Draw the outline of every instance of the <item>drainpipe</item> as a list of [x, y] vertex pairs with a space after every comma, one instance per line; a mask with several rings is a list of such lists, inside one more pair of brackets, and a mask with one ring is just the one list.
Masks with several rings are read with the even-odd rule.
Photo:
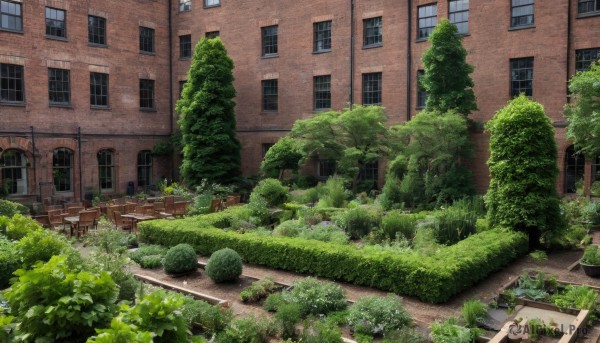
[[350, 17], [351, 22], [350, 29], [351, 27], [350, 40], [350, 92], [349, 97], [350, 109], [352, 110], [354, 102], [353, 97], [354, 99], [354, 75], [355, 53], [355, 48], [354, 50], [355, 42], [355, 0], [350, 0], [350, 12], [351, 10]]
[[[173, 91], [173, 57], [172, 18], [172, 0], [169, 0], [168, 3], [169, 8], [168, 8], [169, 48], [169, 112], [169, 123], [171, 137], [174, 133], [174, 108], [173, 104], [174, 100]], [[174, 179], [174, 164], [175, 152], [170, 159], [169, 167], [171, 175], [171, 179]]]
[[[32, 143], [32, 152], [33, 162], [32, 160], [33, 166], [33, 173], [34, 185], [37, 185], [36, 158], [36, 150], [35, 137], [34, 130], [33, 126], [30, 126]], [[41, 194], [39, 194], [36, 200], [39, 202], [40, 200], [41, 202]], [[36, 186], [36, 190], [37, 192], [37, 188]]]
[[79, 200], [82, 201], [83, 199], [83, 189], [82, 168], [82, 163], [81, 138], [81, 129], [82, 128], [78, 127], [77, 132], [78, 152], [78, 156], [79, 180], [80, 186], [79, 184], [80, 195]]
[[407, 32], [407, 64], [406, 68], [407, 82], [407, 96], [406, 101], [407, 107], [406, 109], [407, 121], [411, 121], [411, 117], [412, 103], [411, 104], [412, 96], [412, 35], [412, 0], [407, 0], [408, 9]]
[[567, 103], [570, 103], [569, 91], [570, 69], [572, 37], [572, 18], [571, 20], [572, 12], [572, 1], [568, 0], [568, 4], [567, 35], [567, 46], [566, 69], [566, 85]]

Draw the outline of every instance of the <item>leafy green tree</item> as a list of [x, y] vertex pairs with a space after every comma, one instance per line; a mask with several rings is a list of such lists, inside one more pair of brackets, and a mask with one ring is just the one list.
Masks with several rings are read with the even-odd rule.
[[466, 62], [467, 51], [462, 47], [462, 38], [454, 24], [450, 23], [447, 19], [443, 19], [436, 27], [429, 37], [431, 44], [422, 57], [425, 69], [425, 74], [421, 80], [421, 84], [428, 94], [425, 112], [438, 111], [442, 114], [452, 110], [467, 116], [472, 110], [477, 110], [476, 101], [473, 89], [474, 83], [470, 76], [474, 68]]
[[490, 133], [490, 157], [488, 161], [491, 178], [486, 198], [490, 226], [504, 226], [528, 233], [530, 247], [534, 248], [540, 245], [540, 239], [564, 228], [564, 221], [560, 213], [560, 201], [555, 188], [556, 180], [559, 172], [557, 166], [557, 149], [552, 125], [541, 105], [522, 95], [510, 102], [495, 114], [494, 118], [485, 127]]
[[217, 39], [202, 39], [196, 46], [191, 65], [181, 99], [177, 103], [176, 109], [180, 117], [178, 123], [182, 131], [183, 153], [183, 160], [180, 173], [190, 186], [196, 186], [204, 179], [214, 183], [228, 184], [233, 182], [240, 176], [240, 144], [236, 137], [236, 123], [233, 98], [236, 94], [233, 84], [233, 61], [228, 57], [227, 52], [221, 40]]
[[590, 70], [577, 73], [572, 78], [569, 84], [569, 88], [575, 101], [565, 106], [565, 116], [569, 124], [567, 128], [567, 137], [574, 142], [578, 150], [582, 152], [589, 157], [594, 157], [600, 155], [600, 63], [597, 62], [591, 66]]
[[287, 170], [292, 170], [293, 172], [297, 172], [299, 168], [299, 163], [302, 159], [302, 151], [301, 142], [290, 137], [286, 136], [278, 140], [267, 152], [261, 164], [261, 172], [271, 177], [276, 177], [281, 180], [286, 169]]
[[368, 164], [388, 155], [389, 134], [385, 124], [387, 119], [382, 108], [375, 106], [354, 106], [351, 110], [347, 109], [342, 112], [331, 111], [318, 114], [311, 118], [296, 121], [292, 129], [291, 136], [301, 141], [304, 159], [315, 156], [336, 161], [337, 168], [336, 172], [352, 180], [352, 191], [356, 190], [360, 171]]

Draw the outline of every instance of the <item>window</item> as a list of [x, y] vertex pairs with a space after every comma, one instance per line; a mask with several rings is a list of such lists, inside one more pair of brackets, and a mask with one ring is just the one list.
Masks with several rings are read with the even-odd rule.
[[62, 38], [66, 38], [66, 12], [63, 10], [46, 7], [46, 35], [48, 36]]
[[114, 155], [112, 151], [108, 150], [100, 150], [97, 155], [98, 165], [99, 184], [99, 188], [101, 192], [110, 192], [114, 191]]
[[600, 11], [600, 0], [579, 0], [578, 3], [578, 13], [581, 14], [591, 13]]
[[329, 178], [327, 177], [332, 176], [335, 174], [336, 166], [335, 160], [329, 159], [319, 159], [318, 162], [318, 172], [317, 174], [319, 178]]
[[92, 44], [102, 45], [106, 45], [106, 19], [101, 17], [93, 16], [88, 16], [88, 42]]
[[69, 70], [50, 68], [48, 69], [49, 91], [49, 103], [52, 105], [68, 105], [70, 102], [70, 83]]
[[220, 6], [220, 0], [204, 0], [204, 7], [215, 7]]
[[54, 187], [56, 192], [68, 192], [72, 191], [72, 177], [73, 155], [73, 151], [69, 149], [65, 148], [59, 148], [54, 150], [53, 155], [53, 166], [52, 170]]
[[382, 73], [370, 73], [366, 74], [363, 74], [363, 105], [381, 105], [382, 101]]
[[274, 26], [270, 26], [261, 28], [262, 34], [262, 56], [272, 56], [278, 54], [278, 26], [276, 25]]
[[379, 166], [377, 159], [376, 161], [366, 163], [363, 167], [359, 173], [359, 180], [363, 181], [366, 180], [378, 180]]
[[155, 52], [154, 45], [154, 40], [155, 30], [151, 28], [141, 27], [140, 26], [140, 30], [139, 47], [140, 51], [149, 53], [153, 53]]
[[0, 3], [0, 29], [3, 29], [13, 31], [22, 31], [22, 19], [21, 4], [16, 2], [2, 0]]
[[10, 149], [4, 151], [0, 157], [0, 170], [1, 172], [0, 187], [8, 191], [8, 194], [28, 194], [27, 179], [27, 159], [23, 153], [17, 150]]
[[206, 38], [212, 39], [216, 38], [220, 36], [220, 31], [213, 31], [209, 32], [206, 32], [205, 35]]
[[528, 97], [532, 96], [533, 92], [533, 57], [528, 58], [510, 59], [511, 71], [511, 97], [516, 97], [523, 93]]
[[192, 54], [191, 39], [191, 35], [181, 35], [183, 36], [179, 36], [180, 58], [190, 58]]
[[179, 99], [183, 98], [182, 97], [183, 92], [185, 85], [187, 81], [179, 81]]
[[600, 48], [595, 48], [591, 49], [576, 50], [576, 71], [584, 71], [589, 70], [592, 63], [600, 59]]
[[152, 185], [152, 156], [151, 151], [147, 150], [139, 151], [137, 158], [137, 181], [138, 187], [146, 187]]
[[418, 25], [417, 40], [426, 40], [431, 33], [435, 27], [437, 23], [437, 4], [430, 4], [432, 5], [418, 6]]
[[154, 80], [140, 79], [139, 83], [140, 89], [140, 109], [155, 109], [154, 98]]
[[191, 11], [191, 0], [179, 0], [179, 10], [180, 12]]
[[566, 151], [565, 158], [565, 193], [579, 193], [583, 194], [583, 185], [585, 165], [585, 158], [583, 154], [575, 151], [574, 146], [569, 146]]
[[375, 18], [371, 18], [363, 20], [363, 30], [364, 28], [363, 36], [364, 34], [363, 42], [363, 46], [367, 47], [376, 46], [382, 46], [382, 17], [377, 17]]
[[108, 107], [108, 74], [91, 72], [90, 75], [90, 105], [93, 107]]
[[314, 23], [314, 52], [325, 52], [331, 50], [331, 33], [332, 21], [326, 21], [322, 22]]
[[262, 143], [262, 157], [263, 159], [266, 155], [268, 151], [274, 144], [275, 143]]
[[263, 98], [263, 111], [268, 112], [274, 112], [278, 111], [278, 82], [277, 78], [272, 80], [262, 80]]
[[450, 22], [456, 25], [459, 33], [462, 34], [468, 34], [469, 7], [469, 0], [449, 0], [449, 18]]
[[0, 103], [24, 103], [24, 77], [23, 66], [8, 64], [0, 64]]
[[325, 75], [323, 76], [318, 76], [314, 77], [314, 109], [316, 110], [331, 109], [331, 87], [330, 89], [331, 81], [331, 75]]
[[534, 24], [534, 0], [512, 0], [511, 19], [511, 27], [530, 26]]
[[424, 108], [426, 105], [427, 97], [427, 93], [423, 86], [422, 85], [421, 81], [425, 73], [424, 70], [418, 70], [417, 73], [417, 108]]

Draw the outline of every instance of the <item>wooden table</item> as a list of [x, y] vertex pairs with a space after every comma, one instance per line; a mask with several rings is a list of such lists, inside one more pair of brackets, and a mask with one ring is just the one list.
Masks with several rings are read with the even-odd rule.
[[70, 226], [70, 237], [72, 237], [74, 227], [76, 227], [79, 221], [79, 216], [67, 216], [63, 218], [63, 221], [65, 222], [65, 226], [68, 222]]
[[120, 217], [127, 218], [128, 218], [132, 220], [132, 230], [134, 233], [137, 229], [137, 223], [143, 221], [157, 219], [156, 217], [148, 215], [132, 213], [127, 213], [129, 214], [124, 214]]

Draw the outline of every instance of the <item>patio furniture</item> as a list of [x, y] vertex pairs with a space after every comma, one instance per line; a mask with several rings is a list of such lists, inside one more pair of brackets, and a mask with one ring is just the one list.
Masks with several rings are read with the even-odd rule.
[[41, 215], [34, 217], [34, 220], [41, 226], [45, 228], [51, 228], [50, 220], [48, 215]]
[[130, 233], [133, 232], [133, 221], [130, 219], [124, 218], [120, 211], [116, 210], [113, 212], [115, 228], [129, 231]]
[[63, 221], [62, 210], [58, 209], [59, 210], [54, 210], [48, 211], [48, 216], [50, 227], [51, 229], [55, 229], [60, 226], [63, 225]]
[[213, 199], [211, 202], [209, 210], [211, 214], [212, 213], [217, 212], [222, 210], [223, 208], [223, 200], [221, 199]]
[[70, 215], [76, 215], [80, 212], [84, 210], [84, 207], [82, 206], [71, 206], [73, 207], [68, 207], [66, 212]]
[[185, 201], [181, 201], [179, 202], [175, 202], [174, 205], [174, 210], [172, 214], [176, 217], [183, 217], [186, 213], [189, 202]]
[[[77, 238], [86, 233], [89, 229], [95, 225], [95, 220], [97, 213], [96, 211], [81, 211], [79, 214], [79, 220], [74, 225], [76, 229], [77, 233]], [[72, 230], [71, 233], [72, 236]]]

